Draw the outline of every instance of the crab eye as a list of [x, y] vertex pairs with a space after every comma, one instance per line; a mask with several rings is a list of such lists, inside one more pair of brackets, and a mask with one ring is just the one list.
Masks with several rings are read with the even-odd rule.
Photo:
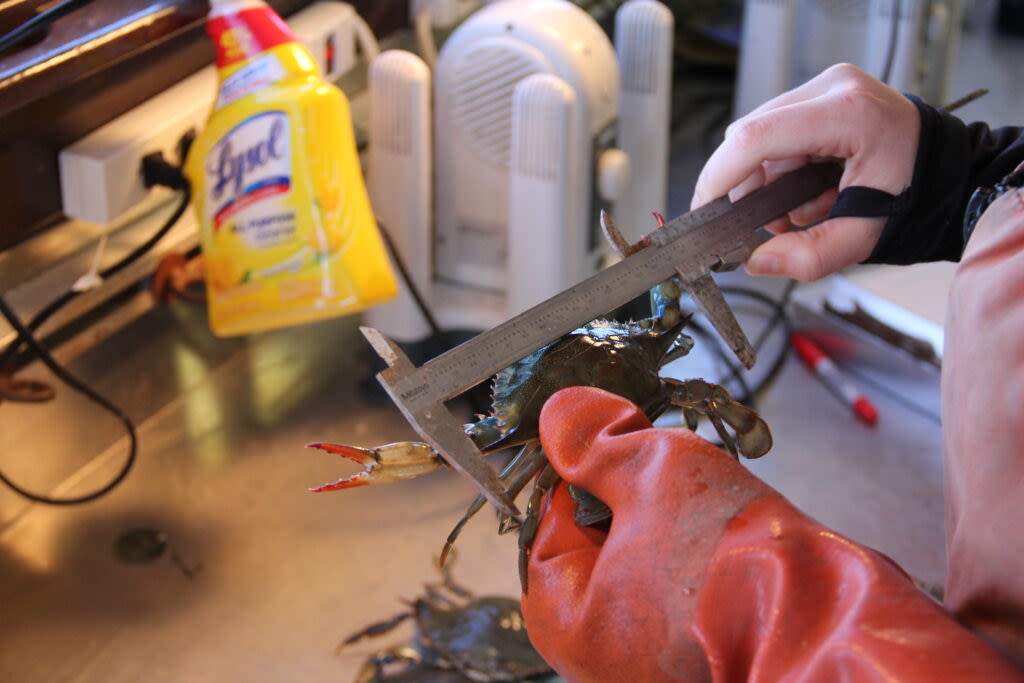
[[517, 612], [511, 612], [500, 619], [499, 624], [501, 628], [516, 631], [520, 631], [525, 629], [525, 624], [521, 615]]

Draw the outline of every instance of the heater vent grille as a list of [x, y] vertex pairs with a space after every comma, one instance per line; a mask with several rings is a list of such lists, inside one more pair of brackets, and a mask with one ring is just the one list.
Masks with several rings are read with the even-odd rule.
[[370, 124], [373, 144], [378, 144], [389, 152], [405, 155], [410, 154], [418, 136], [426, 134], [421, 127], [422, 115], [429, 108], [430, 71], [422, 59], [410, 53], [391, 49], [381, 54], [370, 66]]
[[466, 136], [473, 150], [488, 161], [506, 170], [509, 165], [511, 137], [512, 100], [514, 88], [523, 78], [542, 71], [537, 62], [512, 45], [490, 45], [479, 46], [466, 52], [454, 69], [454, 122], [460, 134]]
[[666, 7], [658, 3], [637, 3], [628, 5], [621, 10], [616, 30], [617, 51], [621, 70], [621, 86], [625, 91], [646, 94], [652, 94], [663, 81], [667, 65], [659, 56], [671, 50], [673, 23], [672, 15]]

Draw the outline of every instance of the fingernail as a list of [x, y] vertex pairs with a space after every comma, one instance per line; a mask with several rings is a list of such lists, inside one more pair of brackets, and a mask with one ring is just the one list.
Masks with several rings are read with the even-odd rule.
[[748, 273], [755, 275], [773, 275], [779, 273], [781, 269], [781, 260], [778, 255], [772, 254], [754, 254], [748, 260], [746, 264], [746, 269]]

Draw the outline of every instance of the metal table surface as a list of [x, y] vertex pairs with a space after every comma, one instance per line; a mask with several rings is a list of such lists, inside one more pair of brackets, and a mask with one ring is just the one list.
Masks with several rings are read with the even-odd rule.
[[[383, 644], [352, 647], [353, 655], [333, 653], [341, 637], [404, 609], [399, 597], [414, 598], [424, 582], [438, 580], [430, 560], [474, 493], [472, 485], [447, 471], [402, 485], [315, 496], [306, 490], [346, 471], [344, 460], [302, 447], [313, 440], [371, 444], [414, 435], [395, 409], [359, 400], [357, 388], [369, 356], [351, 318], [258, 336], [247, 342], [222, 342], [210, 338], [200, 313], [180, 307], [155, 311], [73, 363], [72, 369], [126, 408], [139, 422], [140, 451], [136, 468], [119, 488], [102, 500], [70, 509], [24, 504], [5, 489], [0, 494], [0, 613], [0, 679], [11, 681], [213, 681], [350, 680], [364, 654]], [[0, 410], [0, 446], [5, 473], [36, 490], [58, 490], [63, 496], [90, 490], [115, 472], [127, 449], [117, 423], [64, 389], [56, 403], [45, 407], [5, 405]], [[455, 578], [477, 591], [516, 594], [514, 538], [495, 535], [493, 516], [482, 515], [461, 539]], [[116, 560], [112, 545], [120, 532], [140, 525], [161, 528], [186, 566], [200, 568], [191, 580], [167, 558], [150, 565], [125, 566]]]
[[[100, 501], [72, 509], [30, 505], [0, 487], [0, 681], [92, 682], [151, 681], [350, 681], [364, 656], [378, 645], [361, 644], [337, 656], [333, 650], [342, 636], [403, 609], [398, 597], [414, 597], [422, 583], [437, 579], [430, 560], [476, 490], [454, 473], [442, 472], [401, 484], [314, 496], [305, 490], [347, 470], [340, 460], [301, 448], [308, 441], [325, 440], [370, 445], [414, 436], [394, 407], [361, 400], [358, 389], [371, 355], [350, 318], [230, 341], [212, 339], [199, 310], [178, 305], [155, 310], [72, 362], [71, 369], [120, 405], [139, 423], [139, 462], [122, 487]], [[940, 584], [945, 572], [940, 427], [898, 401], [872, 393], [883, 417], [875, 430], [862, 425], [792, 358], [759, 405], [776, 438], [772, 453], [747, 465], [811, 515], [852, 538], [885, 552], [923, 581]], [[28, 487], [65, 495], [86, 490], [114, 472], [126, 449], [120, 425], [74, 393], [63, 389], [54, 403], [38, 406], [0, 405], [0, 469]], [[987, 25], [966, 30], [951, 92], [959, 96], [983, 84], [993, 93], [963, 109], [962, 118], [1006, 125], [1008, 112], [1018, 112], [1021, 41], [996, 36]], [[481, 593], [517, 594], [515, 539], [496, 535], [493, 517], [485, 512], [469, 524], [459, 543], [455, 578]], [[147, 566], [118, 564], [111, 547], [120, 531], [147, 524], [164, 530], [185, 565], [201, 568], [190, 580], [166, 558]], [[670, 188], [690, 188], [712, 144], [691, 130], [673, 151]], [[669, 217], [686, 209], [690, 197], [683, 191], [670, 198]], [[408, 629], [380, 642], [399, 642]]]
[[[12, 681], [349, 681], [367, 652], [407, 637], [409, 630], [335, 654], [340, 637], [403, 609], [399, 597], [413, 598], [423, 583], [438, 579], [430, 560], [476, 490], [452, 471], [398, 484], [316, 495], [305, 490], [352, 469], [341, 459], [302, 448], [305, 443], [319, 440], [372, 445], [414, 436], [394, 407], [360, 398], [359, 385], [367, 377], [370, 354], [351, 317], [232, 341], [211, 338], [201, 311], [184, 303], [152, 311], [71, 363], [72, 370], [122, 406], [138, 422], [140, 447], [137, 466], [120, 488], [99, 501], [69, 509], [28, 504], [0, 489], [0, 679]], [[863, 428], [798, 363], [790, 362], [760, 406], [776, 437], [775, 449], [751, 468], [819, 520], [892, 556], [922, 580], [940, 582], [943, 574], [940, 446], [937, 426], [883, 397], [878, 399], [883, 418], [877, 429]], [[0, 465], [6, 473], [32, 489], [69, 495], [93, 488], [115, 472], [127, 449], [119, 424], [68, 390], [50, 405], [0, 405]], [[496, 536], [493, 514], [481, 513], [459, 540], [455, 578], [479, 593], [517, 594], [515, 538]], [[162, 529], [185, 565], [199, 569], [190, 579], [166, 557], [150, 565], [119, 564], [112, 545], [120, 532], [142, 525]]]
[[[423, 583], [438, 580], [431, 560], [477, 490], [454, 472], [441, 472], [399, 484], [314, 495], [306, 489], [355, 470], [354, 464], [302, 447], [313, 440], [372, 446], [415, 436], [394, 406], [361, 396], [372, 355], [351, 317], [233, 340], [212, 338], [201, 309], [178, 303], [153, 310], [69, 363], [72, 371], [124, 409], [138, 423], [139, 462], [123, 484], [103, 500], [71, 508], [31, 505], [0, 486], [0, 680], [58, 682], [349, 681], [369, 651], [408, 638], [409, 628], [336, 654], [341, 637], [404, 609], [399, 599], [415, 597]], [[922, 581], [940, 584], [945, 573], [940, 427], [886, 395], [872, 394], [882, 416], [875, 430], [865, 427], [792, 357], [758, 406], [774, 432], [775, 446], [766, 457], [746, 464], [809, 514], [847, 536], [885, 552]], [[57, 400], [41, 407], [0, 403], [0, 470], [32, 490], [67, 496], [93, 489], [115, 473], [128, 448], [121, 424], [80, 396], [60, 386]], [[497, 536], [494, 516], [485, 510], [467, 526], [458, 543], [455, 578], [478, 593], [518, 594], [515, 538]], [[145, 525], [162, 529], [184, 566], [198, 569], [190, 579], [166, 556], [149, 565], [123, 565], [112, 547], [120, 532]], [[691, 188], [709, 148], [699, 119], [674, 144], [670, 188]], [[695, 354], [678, 362], [682, 376], [719, 376], [698, 345]], [[752, 339], [762, 323], [763, 310], [737, 305], [738, 317]], [[669, 217], [686, 210], [690, 195], [680, 190], [670, 197]], [[762, 352], [755, 380], [782, 341], [777, 334]], [[761, 278], [758, 285], [777, 292], [781, 284]]]

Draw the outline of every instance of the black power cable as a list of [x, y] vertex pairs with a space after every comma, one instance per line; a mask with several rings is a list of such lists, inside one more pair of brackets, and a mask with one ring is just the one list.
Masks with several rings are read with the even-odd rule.
[[[191, 196], [189, 191], [185, 190], [181, 199], [174, 212], [164, 224], [149, 238], [142, 244], [116, 263], [109, 267], [99, 272], [99, 278], [107, 279], [132, 263], [154, 247], [157, 242], [164, 237], [182, 215], [188, 206]], [[35, 314], [26, 326], [28, 332], [33, 333], [53, 315], [83, 293], [74, 289], [68, 291], [56, 298]], [[0, 354], [0, 369], [9, 368], [13, 363], [15, 357], [27, 342], [27, 338], [22, 334]]]
[[413, 279], [386, 226], [378, 220], [377, 225], [379, 231], [404, 283], [407, 287], [417, 306], [434, 335], [442, 345], [445, 351], [455, 348], [453, 342], [441, 327], [426, 302], [419, 288]]
[[94, 0], [65, 0], [44, 11], [0, 37], [0, 53], [28, 38], [38, 29], [43, 27], [80, 8], [89, 4]]
[[[432, 337], [440, 345], [442, 352], [447, 352], [457, 346], [451, 336], [441, 327], [419, 288], [413, 279], [395, 244], [386, 226], [378, 220], [377, 225], [387, 248], [400, 275], [421, 314], [431, 330]], [[490, 391], [485, 384], [479, 384], [463, 392], [462, 397], [468, 402], [471, 409], [476, 413], [487, 413], [490, 409]]]
[[[773, 383], [783, 368], [789, 356], [789, 334], [794, 329], [786, 311], [793, 292], [798, 284], [797, 280], [789, 280], [778, 300], [752, 288], [735, 286], [725, 286], [721, 288], [724, 294], [745, 297], [759, 302], [773, 311], [772, 316], [753, 344], [754, 351], [759, 353], [769, 337], [781, 323], [785, 333], [785, 340], [776, 356], [770, 365], [768, 370], [754, 388], [746, 390], [746, 396], [738, 398], [739, 402], [752, 405], [769, 385]], [[729, 363], [731, 371], [725, 382], [741, 376], [742, 367]]]
[[886, 59], [884, 65], [880, 80], [888, 85], [891, 78], [895, 55], [897, 49], [898, 37], [899, 21], [901, 10], [901, 4], [900, 0], [894, 0], [892, 8], [893, 14]]
[[97, 499], [108, 493], [123, 481], [133, 466], [137, 453], [137, 437], [133, 422], [115, 405], [63, 368], [35, 338], [1, 296], [0, 299], [0, 313], [18, 333], [20, 337], [48, 368], [65, 383], [97, 404], [109, 411], [125, 425], [130, 441], [129, 453], [119, 472], [109, 482], [98, 489], [85, 495], [69, 498], [55, 498], [31, 492], [17, 484], [0, 471], [0, 481], [18, 494], [32, 501], [52, 505], [75, 505], [89, 502]]
[[[97, 273], [101, 279], [107, 279], [127, 267], [153, 248], [170, 230], [185, 212], [191, 200], [191, 189], [180, 168], [162, 160], [159, 155], [150, 155], [143, 159], [143, 174], [146, 187], [160, 185], [182, 190], [182, 197], [174, 211], [164, 224], [145, 241], [115, 263]], [[54, 314], [80, 295], [80, 291], [69, 289], [37, 312], [25, 327], [32, 334]], [[0, 355], [0, 372], [11, 371], [14, 359], [27, 340], [23, 335], [19, 335]], [[183, 164], [195, 135], [189, 132], [182, 140], [179, 146], [179, 158]]]
[[[738, 402], [742, 403], [755, 410], [758, 398], [775, 380], [784, 367], [789, 357], [789, 342], [781, 344], [780, 350], [772, 360], [767, 371], [756, 385], [750, 386], [743, 374], [743, 369], [723, 348], [716, 334], [696, 321], [691, 321], [690, 325], [696, 333], [711, 344], [712, 350], [729, 372], [717, 382], [723, 386], [733, 381], [738, 383], [743, 394], [733, 398]], [[772, 311], [771, 317], [752, 345], [756, 353], [759, 353], [773, 332], [782, 324], [787, 339], [792, 328], [792, 324], [786, 311], [786, 307], [797, 284], [796, 280], [790, 280], [778, 300], [755, 289], [737, 286], [721, 286], [723, 294], [750, 299], [766, 306]]]
[[[137, 456], [137, 437], [134, 425], [130, 418], [115, 405], [62, 367], [34, 335], [35, 330], [60, 309], [79, 295], [78, 291], [68, 290], [38, 312], [27, 325], [22, 322], [4, 299], [0, 296], [0, 313], [17, 333], [15, 340], [0, 355], [0, 369], [7, 368], [24, 345], [63, 382], [110, 412], [124, 424], [130, 440], [129, 452], [120, 470], [110, 481], [92, 492], [79, 496], [67, 498], [56, 498], [32, 492], [20, 486], [0, 471], [0, 481], [18, 494], [34, 502], [52, 505], [76, 505], [93, 501], [107, 494], [122, 482], [132, 468]], [[181, 198], [171, 215], [148, 239], [114, 264], [98, 273], [103, 280], [128, 266], [154, 247], [180, 219], [191, 201], [191, 190], [179, 167], [148, 156], [143, 165], [143, 172], [147, 186], [159, 184], [181, 189]], [[192, 139], [190, 135], [183, 138], [180, 147], [180, 158], [183, 163]]]

